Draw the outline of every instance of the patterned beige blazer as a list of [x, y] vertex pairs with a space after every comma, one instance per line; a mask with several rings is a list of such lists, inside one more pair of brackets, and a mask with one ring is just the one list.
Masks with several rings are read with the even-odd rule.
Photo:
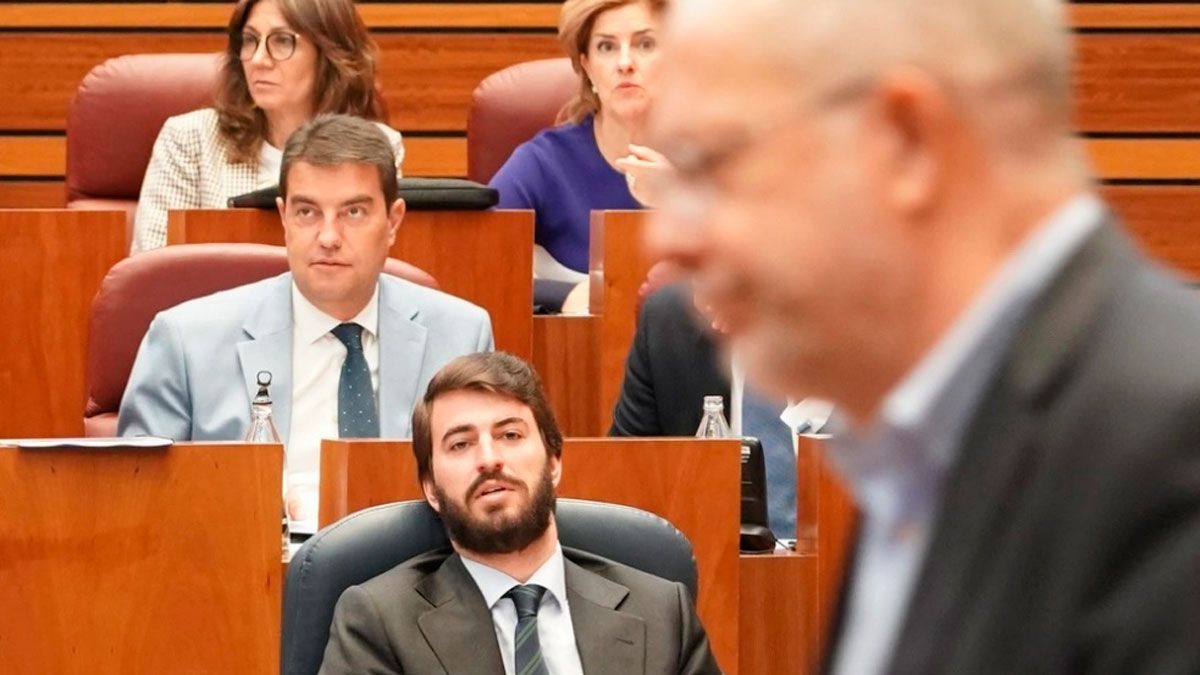
[[[228, 198], [275, 184], [274, 180], [259, 182], [257, 162], [233, 164], [227, 160], [225, 141], [218, 132], [216, 111], [210, 107], [170, 118], [165, 122], [155, 143], [140, 193], [135, 219], [132, 249], [134, 253], [164, 246], [166, 242], [167, 212], [171, 210], [202, 208], [225, 208]], [[404, 156], [401, 134], [380, 122], [380, 127], [392, 142], [398, 167]]]

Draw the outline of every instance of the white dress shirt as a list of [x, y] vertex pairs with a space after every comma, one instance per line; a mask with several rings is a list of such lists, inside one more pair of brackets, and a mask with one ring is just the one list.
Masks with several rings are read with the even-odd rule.
[[[547, 589], [540, 604], [537, 620], [538, 641], [549, 675], [584, 675], [577, 647], [566, 593], [564, 559], [561, 547], [556, 541], [554, 553], [534, 573], [524, 585], [538, 585]], [[513, 587], [522, 584], [501, 571], [464, 557], [462, 561], [481, 592], [490, 610], [504, 665], [506, 675], [514, 675], [514, 636], [518, 619], [512, 599], [501, 597]]]
[[[293, 337], [292, 342], [292, 370], [293, 380], [290, 428], [286, 438], [287, 484], [288, 496], [303, 500], [302, 516], [291, 522], [292, 532], [311, 533], [316, 532], [321, 439], [338, 439], [338, 392], [341, 371], [347, 352], [342, 342], [329, 331], [343, 322], [324, 313], [309, 302], [293, 283], [292, 292]], [[373, 389], [378, 397], [379, 380], [378, 308], [379, 286], [363, 310], [350, 321], [363, 327], [361, 338], [365, 357], [370, 371]]]

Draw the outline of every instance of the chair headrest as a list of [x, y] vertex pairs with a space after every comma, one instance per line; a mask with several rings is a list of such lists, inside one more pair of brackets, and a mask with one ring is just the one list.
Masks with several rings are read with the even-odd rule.
[[219, 53], [195, 54], [143, 54], [122, 56], [110, 59], [92, 69], [81, 83], [69, 107], [67, 122], [67, 175], [68, 201], [86, 197], [137, 199], [154, 142], [168, 117], [211, 105], [218, 72], [224, 56]]
[[468, 179], [486, 184], [505, 162], [517, 146], [533, 137], [539, 131], [553, 125], [558, 112], [580, 87], [580, 77], [573, 71], [569, 58], [553, 58], [520, 63], [501, 70], [484, 79], [473, 92], [467, 123], [468, 155]]

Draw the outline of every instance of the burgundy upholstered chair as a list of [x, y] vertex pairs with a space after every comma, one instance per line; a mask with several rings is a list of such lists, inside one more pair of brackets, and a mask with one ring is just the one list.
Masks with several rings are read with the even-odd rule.
[[[66, 179], [68, 208], [125, 210], [130, 235], [142, 182], [156, 138], [167, 118], [212, 105], [223, 53], [177, 53], [126, 55], [110, 59], [92, 69], [83, 80], [69, 106], [66, 129], [67, 151]], [[387, 120], [386, 106], [382, 112]]]
[[569, 59], [564, 57], [526, 62], [508, 67], [485, 78], [473, 92], [467, 121], [468, 179], [486, 184], [505, 162], [516, 147], [543, 129], [553, 125], [558, 112], [579, 88], [579, 76], [573, 71]]
[[69, 107], [66, 130], [67, 152], [66, 178], [68, 207], [87, 209], [125, 209], [130, 227], [154, 142], [168, 117], [211, 105], [222, 54], [202, 54], [143, 54], [122, 56], [110, 59], [92, 69], [81, 83]]
[[[157, 313], [185, 301], [280, 274], [288, 269], [285, 248], [258, 244], [194, 244], [170, 246], [137, 254], [114, 265], [103, 281], [91, 308], [86, 377], [88, 397], [84, 414], [84, 429], [87, 436], [115, 436], [119, 405], [139, 347], [151, 321]], [[427, 287], [437, 288], [436, 281], [427, 273], [403, 261], [388, 259], [384, 272]]]

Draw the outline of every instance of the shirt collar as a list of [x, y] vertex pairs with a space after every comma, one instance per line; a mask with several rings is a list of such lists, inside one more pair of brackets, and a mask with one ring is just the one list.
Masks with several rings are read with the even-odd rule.
[[[505, 573], [480, 562], [460, 556], [465, 567], [479, 588], [489, 610], [513, 587], [522, 584]], [[538, 585], [546, 588], [549, 595], [553, 596], [561, 607], [567, 607], [566, 598], [564, 559], [560, 543], [556, 542], [551, 556], [538, 568], [524, 585]]]
[[[306, 298], [293, 280], [292, 287], [293, 331], [294, 339], [300, 344], [311, 344], [326, 335], [335, 327], [343, 322], [328, 315], [316, 307]], [[356, 323], [371, 335], [377, 337], [378, 331], [378, 312], [379, 284], [377, 283], [373, 294], [365, 307], [347, 323]]]
[[954, 460], [956, 448], [1022, 320], [1040, 293], [1101, 221], [1105, 207], [1095, 195], [1084, 194], [1069, 200], [1031, 233], [942, 338], [883, 400], [878, 418], [866, 429], [852, 429], [845, 418], [835, 414], [829, 425], [836, 439], [832, 445], [834, 458], [852, 482], [860, 477], [921, 462], [941, 472]]

